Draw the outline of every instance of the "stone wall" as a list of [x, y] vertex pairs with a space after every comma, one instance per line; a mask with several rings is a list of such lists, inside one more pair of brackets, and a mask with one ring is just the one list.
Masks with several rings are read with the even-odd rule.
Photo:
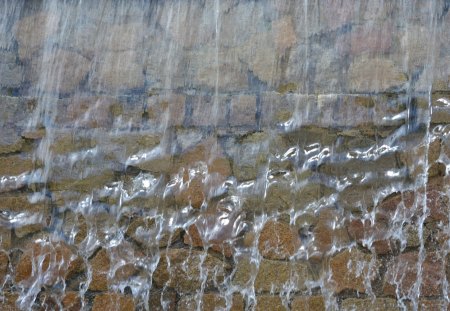
[[450, 104], [450, 3], [446, 1], [212, 1], [109, 1], [5, 0], [0, 7], [0, 103], [0, 304], [2, 310], [442, 310], [448, 308], [447, 293], [450, 271], [448, 183]]

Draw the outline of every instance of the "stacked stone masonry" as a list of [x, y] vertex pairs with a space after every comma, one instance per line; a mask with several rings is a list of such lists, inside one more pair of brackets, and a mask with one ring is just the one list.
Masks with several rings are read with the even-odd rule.
[[209, 1], [111, 1], [7, 0], [0, 2], [0, 138], [0, 310], [334, 310], [447, 310], [450, 275], [449, 234], [450, 92], [450, 2], [446, 1], [253, 1], [231, 0]]

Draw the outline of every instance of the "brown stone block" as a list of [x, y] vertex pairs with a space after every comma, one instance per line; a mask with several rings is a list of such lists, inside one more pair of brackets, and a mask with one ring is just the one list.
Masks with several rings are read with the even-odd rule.
[[[44, 242], [40, 243], [33, 243], [21, 256], [17, 265], [15, 275], [15, 283], [22, 282], [26, 286], [30, 285], [36, 281], [36, 278], [42, 277], [43, 273], [45, 276], [45, 284], [52, 285], [60, 278], [67, 279], [82, 271], [84, 268], [82, 259], [76, 255], [76, 252], [63, 242]], [[38, 264], [42, 261], [42, 265]]]
[[291, 305], [291, 310], [294, 311], [325, 311], [325, 304], [324, 297], [320, 296], [310, 296], [306, 297], [295, 297], [292, 302]]
[[260, 254], [267, 259], [278, 260], [286, 259], [295, 254], [300, 246], [300, 241], [298, 233], [286, 223], [269, 220], [264, 226], [259, 236], [258, 247]]
[[34, 166], [33, 161], [31, 157], [27, 155], [10, 155], [12, 156], [0, 157], [0, 176], [11, 176], [18, 175], [29, 172], [29, 171], [33, 170]]
[[[244, 311], [244, 303], [243, 299], [241, 295], [236, 294], [229, 298], [229, 300], [219, 294], [208, 293], [204, 293], [202, 296], [201, 305], [200, 309], [205, 311], [212, 310], [217, 310], [217, 309], [230, 307], [230, 311]], [[199, 301], [196, 296], [183, 296], [178, 303], [178, 311], [185, 311], [196, 310], [197, 305]]]
[[256, 102], [256, 95], [238, 95], [232, 97], [231, 102], [231, 111], [230, 118], [229, 122], [231, 126], [256, 126], [256, 109], [257, 111]]
[[64, 310], [71, 311], [77, 311], [81, 309], [82, 305], [81, 297], [79, 292], [71, 291], [67, 291], [69, 292], [66, 292], [62, 301], [62, 303]]
[[90, 261], [91, 266], [92, 270], [92, 277], [91, 281], [89, 285], [89, 289], [93, 291], [104, 291], [108, 290], [108, 275], [110, 268], [110, 259], [108, 254], [106, 250], [102, 248], [97, 253]]
[[372, 256], [369, 254], [365, 254], [355, 249], [349, 249], [351, 250], [346, 250], [336, 255], [330, 259], [330, 265], [331, 279], [334, 286], [334, 292], [339, 293], [345, 290], [354, 290], [364, 294], [367, 290], [366, 286], [366, 282], [371, 282], [377, 277], [379, 265], [378, 261], [371, 262]]
[[105, 293], [95, 297], [92, 308], [92, 311], [102, 311], [106, 310], [113, 311], [135, 311], [135, 306], [134, 301], [132, 296], [127, 296], [115, 293]]
[[250, 262], [248, 258], [241, 258], [236, 265], [236, 269], [233, 280], [233, 284], [238, 286], [245, 287], [249, 286], [252, 279], [256, 274], [256, 277], [254, 287], [257, 292], [270, 292], [279, 293], [287, 286], [292, 286], [292, 291], [301, 291], [306, 289], [306, 281], [312, 279], [312, 277], [308, 265], [302, 261], [294, 261], [290, 262], [269, 260], [263, 259], [258, 266], [255, 264]]
[[176, 305], [177, 297], [176, 293], [172, 291], [162, 291], [164, 292], [156, 291], [158, 292], [153, 292], [150, 294], [149, 305], [151, 310], [158, 311], [175, 311], [177, 307]]
[[285, 306], [284, 306], [280, 297], [279, 296], [259, 295], [261, 296], [257, 296], [255, 310], [260, 311], [272, 310], [275, 311], [283, 311], [287, 310]]
[[[403, 253], [396, 257], [388, 263], [383, 290], [386, 295], [397, 295], [398, 293], [402, 296], [408, 294], [416, 284], [418, 276], [417, 273], [418, 252], [410, 252], [406, 253]], [[427, 253], [422, 265], [421, 278], [422, 282], [420, 288], [421, 296], [439, 296], [442, 292], [443, 277], [445, 277], [444, 262], [438, 253]]]
[[199, 289], [202, 283], [201, 275], [206, 274], [206, 288], [211, 288], [216, 280], [219, 285], [224, 279], [230, 266], [226, 263], [208, 254], [200, 267], [200, 263], [202, 252], [185, 249], [170, 249], [165, 252], [161, 253], [161, 257], [158, 266], [153, 275], [153, 279], [156, 285], [160, 288], [165, 286], [175, 289], [180, 292], [187, 293], [194, 292]]
[[342, 310], [348, 311], [352, 310], [353, 311], [363, 311], [367, 310], [382, 311], [399, 311], [402, 309], [398, 305], [396, 299], [386, 298], [376, 298], [375, 300], [369, 299], [365, 299], [349, 298], [342, 301]]

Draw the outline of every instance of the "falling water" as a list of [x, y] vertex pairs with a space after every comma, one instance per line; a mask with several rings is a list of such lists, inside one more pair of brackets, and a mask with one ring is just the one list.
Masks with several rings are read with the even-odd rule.
[[448, 304], [450, 234], [448, 186], [450, 103], [450, 4], [447, 0], [423, 1], [258, 1], [224, 0], [117, 1], [5, 0], [0, 2], [0, 303], [5, 310], [323, 310], [446, 310]]

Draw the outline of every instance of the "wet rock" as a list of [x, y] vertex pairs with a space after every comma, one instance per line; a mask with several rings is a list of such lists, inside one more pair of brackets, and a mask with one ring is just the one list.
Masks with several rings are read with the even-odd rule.
[[[234, 253], [234, 249], [232, 244], [226, 241], [220, 241], [220, 239], [214, 239], [207, 241], [207, 245], [213, 250], [224, 255], [226, 257], [232, 257], [233, 253]], [[192, 225], [188, 228], [188, 232], [184, 236], [184, 243], [190, 245], [194, 247], [204, 247], [204, 242], [198, 230], [196, 225]]]
[[397, 300], [390, 298], [376, 298], [375, 300], [369, 299], [365, 299], [349, 298], [342, 301], [342, 310], [351, 311], [349, 310], [356, 311], [361, 311], [371, 309], [369, 310], [382, 311], [398, 311], [402, 309], [397, 305]]
[[[418, 275], [417, 272], [418, 252], [410, 252], [400, 254], [388, 263], [384, 284], [383, 291], [386, 295], [397, 295], [404, 296], [411, 292], [416, 284]], [[420, 292], [422, 296], [439, 296], [442, 290], [443, 278], [445, 274], [443, 260], [438, 253], [427, 253], [422, 265], [421, 278], [422, 282], [421, 283]]]
[[260, 295], [256, 297], [256, 305], [254, 310], [261, 311], [268, 310], [281, 311], [285, 311], [286, 309], [282, 302], [281, 298], [278, 296]]
[[33, 243], [22, 255], [16, 267], [15, 276], [15, 282], [17, 283], [22, 282], [23, 285], [30, 286], [39, 279], [43, 277], [44, 284], [49, 285], [53, 285], [61, 279], [68, 279], [83, 270], [84, 268], [82, 259], [76, 255], [76, 252], [63, 242], [42, 242], [40, 243]]
[[[115, 98], [104, 96], [94, 96], [92, 97], [88, 97], [72, 98], [58, 103], [58, 110], [59, 112], [56, 118], [56, 121], [60, 127], [79, 128], [95, 129], [96, 128], [110, 128], [114, 122], [114, 118], [120, 113], [121, 105]], [[84, 138], [80, 132], [68, 133], [79, 139]], [[86, 138], [91, 138], [92, 134], [85, 133]]]
[[[228, 308], [232, 311], [244, 311], [244, 302], [241, 295], [234, 295], [231, 297], [227, 297], [228, 299], [218, 294], [208, 293], [204, 293], [202, 297], [201, 306], [201, 310], [215, 310], [219, 308]], [[195, 310], [199, 301], [196, 296], [190, 296], [184, 295], [178, 303], [178, 311], [186, 311]]]
[[159, 311], [175, 311], [177, 307], [176, 305], [177, 297], [175, 292], [171, 291], [165, 291], [161, 292], [159, 291], [155, 291], [157, 292], [153, 292], [150, 294], [149, 305], [151, 306], [152, 310]]
[[14, 53], [9, 51], [5, 51], [1, 50], [0, 53], [0, 71], [2, 74], [0, 77], [0, 86], [8, 88], [16, 88], [20, 87], [23, 79], [23, 67], [16, 62], [17, 55]]
[[308, 246], [308, 256], [313, 259], [320, 259], [327, 255], [327, 253], [335, 247], [343, 246], [348, 244], [349, 238], [342, 221], [342, 215], [338, 212], [332, 209], [325, 209], [319, 213], [319, 219], [313, 230], [312, 234], [314, 238]]
[[182, 230], [178, 228], [173, 231], [174, 232], [164, 231], [160, 232], [160, 229], [156, 223], [154, 218], [136, 217], [131, 222], [128, 226], [126, 233], [129, 236], [141, 245], [145, 247], [157, 246], [162, 248], [172, 244], [179, 239]]
[[349, 249], [351, 250], [346, 250], [336, 255], [330, 259], [330, 265], [331, 279], [334, 285], [334, 292], [339, 293], [345, 290], [354, 290], [361, 293], [365, 293], [367, 291], [367, 287], [376, 277], [378, 273], [379, 263], [376, 261], [372, 261], [372, 258], [370, 254], [365, 254], [355, 249]]
[[407, 80], [406, 76], [391, 60], [362, 57], [355, 60], [350, 66], [348, 74], [349, 74], [349, 90], [356, 92], [373, 92], [386, 91], [405, 87]]
[[358, 55], [367, 52], [377, 54], [375, 53], [381, 54], [387, 51], [391, 47], [393, 39], [392, 37], [393, 29], [393, 24], [391, 20], [387, 20], [380, 23], [379, 22], [363, 24], [352, 29], [351, 36], [351, 45], [350, 50], [352, 55]]
[[83, 193], [91, 193], [93, 189], [98, 189], [109, 183], [114, 181], [115, 176], [113, 171], [109, 170], [110, 171], [98, 172], [97, 174], [93, 174], [84, 178], [77, 179], [74, 177], [73, 179], [55, 180], [51, 180], [49, 183], [49, 188], [53, 191], [59, 191], [68, 190], [77, 191]]
[[233, 280], [233, 284], [244, 288], [252, 284], [254, 278], [254, 287], [257, 292], [266, 292], [270, 291], [274, 293], [278, 293], [288, 286], [294, 291], [300, 291], [306, 289], [305, 282], [311, 279], [311, 275], [308, 267], [306, 263], [299, 261], [292, 262], [276, 261], [263, 259], [258, 267], [245, 258], [238, 261], [236, 265], [236, 269]]
[[257, 110], [256, 103], [256, 97], [253, 95], [239, 95], [237, 96], [233, 96], [231, 100], [230, 125], [233, 126], [245, 126], [256, 127], [256, 114]]
[[91, 281], [89, 285], [89, 289], [93, 291], [104, 291], [108, 290], [108, 275], [110, 268], [110, 259], [108, 254], [106, 250], [102, 248], [102, 249], [98, 251], [96, 255], [90, 260], [90, 263], [92, 271], [92, 277]]
[[184, 185], [183, 189], [175, 195], [175, 202], [180, 206], [186, 206], [190, 205], [194, 208], [199, 209], [202, 205], [206, 198], [203, 182], [199, 177], [190, 180]]
[[300, 245], [300, 240], [297, 232], [287, 224], [279, 221], [268, 221], [264, 226], [259, 236], [258, 247], [260, 254], [265, 258], [275, 260], [287, 259], [296, 253]]
[[34, 168], [33, 161], [31, 157], [27, 155], [22, 154], [20, 155], [15, 155], [0, 157], [0, 176], [12, 176], [19, 175], [23, 173], [26, 173], [30, 171]]
[[104, 53], [102, 58], [97, 61], [94, 65], [94, 70], [90, 72], [92, 75], [91, 86], [94, 90], [99, 88], [105, 91], [127, 90], [132, 89], [141, 89], [144, 85], [144, 64], [141, 55], [135, 51], [123, 51], [119, 52], [108, 52]]
[[71, 311], [76, 311], [81, 309], [82, 305], [82, 303], [81, 298], [79, 293], [74, 291], [67, 291], [65, 294], [63, 300], [62, 298], [62, 303], [64, 310]]
[[154, 122], [157, 124], [161, 125], [161, 121], [167, 121], [167, 126], [178, 126], [183, 124], [185, 116], [185, 103], [186, 99], [184, 95], [173, 93], [163, 93], [161, 94], [153, 95], [148, 98], [147, 103], [147, 112], [149, 121]]
[[227, 96], [223, 95], [217, 96], [194, 96], [191, 103], [192, 107], [192, 114], [189, 119], [187, 123], [197, 126], [202, 126], [225, 127], [227, 124]]
[[[206, 274], [206, 279], [205, 284], [206, 288], [212, 287], [215, 283], [219, 284], [223, 282], [229, 268], [229, 265], [210, 255], [206, 255], [201, 266], [200, 263], [205, 253], [193, 250], [181, 249], [170, 249], [165, 252], [161, 253], [161, 257], [157, 268], [154, 273], [153, 278], [156, 285], [161, 288], [165, 286], [176, 289], [178, 291], [186, 293], [190, 292], [194, 292], [201, 286], [203, 277]], [[168, 268], [170, 263], [170, 271]]]
[[93, 302], [92, 311], [110, 310], [113, 311], [135, 311], [135, 305], [132, 296], [125, 296], [120, 294], [112, 293], [104, 293], [106, 294], [101, 294], [95, 297]]
[[226, 92], [230, 92], [243, 91], [249, 89], [248, 74], [246, 66], [239, 62], [237, 55], [237, 51], [233, 49], [223, 51], [219, 51], [218, 58], [216, 58], [216, 46], [208, 46], [206, 49], [192, 51], [188, 55], [188, 60], [190, 63], [190, 67], [193, 72], [193, 79], [194, 85], [196, 85], [213, 90], [217, 87], [219, 91]]
[[[45, 55], [38, 57], [32, 59], [30, 67], [25, 67], [30, 71], [27, 71], [25, 76], [34, 84], [39, 86], [43, 90], [54, 93], [67, 94], [77, 89], [82, 81], [87, 75], [90, 68], [90, 60], [75, 52], [61, 49], [55, 49], [57, 50], [52, 50], [51, 55]], [[42, 76], [42, 72], [48, 72], [56, 73], [44, 78]]]
[[18, 22], [15, 30], [16, 36], [19, 46], [19, 57], [22, 59], [28, 59], [44, 45], [45, 40], [57, 32], [58, 19], [59, 20], [57, 16], [45, 13], [37, 13], [23, 18]]
[[10, 293], [6, 292], [3, 299], [0, 302], [0, 307], [5, 311], [20, 311], [21, 309], [17, 306], [16, 301], [18, 300], [19, 296], [18, 294], [14, 293]]
[[377, 220], [373, 223], [369, 220], [353, 219], [349, 224], [347, 228], [350, 237], [355, 240], [361, 245], [375, 251], [375, 253], [380, 254], [386, 254], [391, 252], [397, 248], [395, 243], [395, 239], [391, 239], [389, 223], [385, 222], [386, 221]]
[[6, 227], [7, 226], [1, 226], [0, 229], [0, 237], [1, 235], [0, 242], [0, 249], [6, 251], [11, 249], [11, 239], [12, 231], [11, 229]]
[[6, 252], [2, 251], [0, 253], [0, 283], [3, 284], [5, 280], [5, 278], [8, 272], [9, 258], [8, 254]]
[[325, 311], [325, 304], [324, 297], [320, 296], [312, 296], [308, 297], [295, 297], [291, 304], [291, 310], [294, 311], [300, 311], [304, 310], [311, 311]]

